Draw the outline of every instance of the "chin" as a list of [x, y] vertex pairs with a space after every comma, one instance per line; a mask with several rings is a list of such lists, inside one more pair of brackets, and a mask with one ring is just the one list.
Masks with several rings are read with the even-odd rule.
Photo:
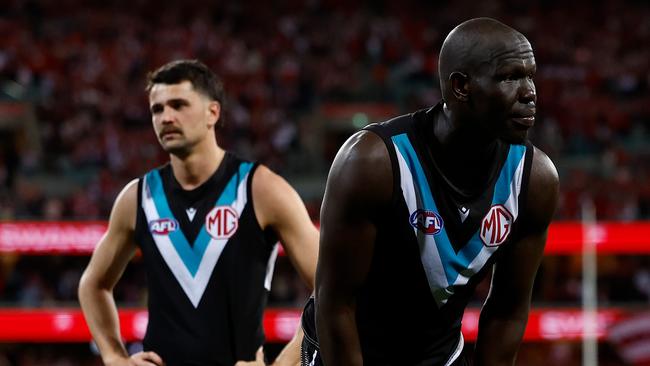
[[503, 141], [510, 144], [524, 144], [528, 139], [528, 131], [526, 130], [524, 131], [510, 131], [507, 133], [502, 135], [500, 138]]
[[180, 144], [169, 143], [167, 144], [162, 144], [162, 147], [164, 151], [170, 154], [181, 156], [187, 155], [187, 146]]

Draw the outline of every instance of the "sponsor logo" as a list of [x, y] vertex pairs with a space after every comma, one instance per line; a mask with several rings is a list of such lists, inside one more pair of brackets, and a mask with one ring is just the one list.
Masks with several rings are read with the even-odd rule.
[[466, 207], [462, 206], [458, 208], [461, 219], [461, 222], [464, 222], [467, 218], [470, 212], [470, 209]]
[[231, 237], [236, 231], [238, 227], [238, 214], [231, 206], [217, 206], [210, 211], [206, 217], [205, 227], [207, 232], [215, 239], [226, 239]]
[[427, 235], [433, 235], [438, 234], [441, 230], [444, 224], [442, 219], [436, 212], [420, 209], [418, 209], [412, 213], [410, 217], [410, 221], [411, 225], [423, 233]]
[[186, 209], [186, 212], [190, 221], [193, 221], [193, 219], [197, 211], [195, 208], [190, 208]]
[[152, 234], [159, 235], [166, 235], [178, 229], [178, 224], [175, 219], [167, 218], [163, 218], [155, 220], [149, 222], [149, 229]]
[[512, 214], [501, 204], [492, 206], [488, 213], [486, 214], [481, 223], [480, 230], [480, 236], [485, 245], [491, 247], [497, 246], [503, 243], [507, 238], [510, 233], [513, 219]]

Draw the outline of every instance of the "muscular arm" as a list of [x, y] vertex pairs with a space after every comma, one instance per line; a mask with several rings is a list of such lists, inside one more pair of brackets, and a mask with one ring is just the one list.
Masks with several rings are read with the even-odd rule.
[[278, 236], [292, 263], [307, 286], [312, 290], [314, 286], [314, 280], [318, 251], [319, 232], [313, 224], [299, 195], [285, 180], [264, 166], [260, 166], [255, 172], [252, 185], [255, 212], [262, 228], [271, 227]]
[[480, 315], [479, 330], [475, 354], [475, 365], [514, 365], [517, 351], [524, 333], [527, 322], [534, 279], [542, 258], [547, 235], [547, 230], [557, 205], [559, 184], [556, 169], [548, 157], [535, 148], [528, 191], [526, 216], [520, 217], [521, 223], [517, 239], [504, 248], [498, 261], [494, 267], [491, 289]]
[[[263, 228], [270, 227], [276, 232], [294, 266], [309, 289], [313, 291], [318, 249], [319, 233], [313, 224], [301, 199], [295, 190], [282, 178], [262, 165], [255, 172], [252, 185], [255, 211], [259, 222]], [[301, 327], [298, 327], [297, 332], [275, 360], [274, 365], [300, 365], [300, 347], [303, 335]]]
[[79, 300], [87, 323], [101, 353], [104, 364], [109, 365], [162, 365], [162, 360], [156, 355], [151, 352], [142, 353], [136, 359], [130, 360], [122, 342], [120, 336], [118, 314], [113, 295], [113, 289], [136, 250], [136, 246], [133, 240], [137, 203], [137, 183], [135, 179], [125, 187], [116, 200], [109, 221], [108, 230], [100, 241], [93, 254], [88, 265], [81, 278], [78, 290]]
[[389, 156], [383, 141], [374, 133], [363, 131], [351, 137], [344, 145], [336, 156], [329, 175], [321, 213], [321, 241], [316, 279], [316, 321], [322, 359], [325, 365], [362, 365], [363, 363], [355, 315], [356, 311], [355, 296], [366, 278], [370, 267], [377, 230], [373, 218], [379, 209], [389, 202], [392, 190], [392, 174]]

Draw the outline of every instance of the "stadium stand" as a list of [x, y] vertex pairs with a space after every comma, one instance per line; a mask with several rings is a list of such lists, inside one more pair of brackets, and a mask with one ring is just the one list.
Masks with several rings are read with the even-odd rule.
[[[0, 225], [30, 222], [104, 223], [119, 188], [165, 158], [152, 133], [143, 82], [146, 71], [175, 58], [200, 58], [223, 76], [228, 94], [225, 128], [219, 132], [219, 144], [261, 161], [287, 177], [305, 199], [313, 219], [317, 221], [324, 182], [332, 157], [344, 139], [357, 128], [395, 113], [432, 105], [439, 97], [435, 59], [444, 34], [461, 20], [478, 15], [493, 16], [522, 30], [534, 45], [539, 69], [535, 79], [539, 95], [539, 112], [532, 140], [555, 161], [561, 176], [561, 204], [556, 221], [580, 220], [582, 202], [594, 201], [598, 221], [640, 224], [650, 217], [650, 5], [643, 1], [483, 1], [418, 2], [414, 1], [349, 2], [336, 0], [269, 2], [253, 1], [231, 2], [193, 1], [191, 8], [170, 0], [157, 1], [154, 10], [150, 1], [6, 0], [0, 10]], [[77, 315], [76, 284], [88, 258], [85, 251], [48, 249], [25, 252], [15, 248], [0, 251], [0, 318], [22, 308], [31, 318], [44, 312], [64, 326]], [[598, 258], [598, 299], [612, 325], [622, 316], [647, 309], [650, 302], [650, 240], [647, 235], [635, 251], [602, 253]], [[549, 253], [542, 265], [533, 297], [535, 309], [577, 309], [581, 300], [581, 258], [578, 249]], [[86, 338], [68, 342], [15, 338], [0, 342], [0, 366], [100, 365]], [[570, 324], [560, 336], [526, 340], [519, 355], [520, 365], [580, 365], [580, 343], [569, 335], [576, 314], [562, 311], [549, 324]], [[279, 258], [269, 303], [287, 311], [278, 321], [281, 333], [295, 324], [295, 310], [307, 295], [285, 256]], [[139, 310], [146, 300], [141, 264], [136, 259], [115, 291], [121, 306]], [[638, 354], [626, 347], [626, 327], [600, 341], [600, 365], [640, 364]], [[488, 289], [487, 281], [477, 291], [475, 310]], [[636, 336], [650, 338], [650, 325]], [[8, 233], [7, 226], [0, 226], [0, 238]]]

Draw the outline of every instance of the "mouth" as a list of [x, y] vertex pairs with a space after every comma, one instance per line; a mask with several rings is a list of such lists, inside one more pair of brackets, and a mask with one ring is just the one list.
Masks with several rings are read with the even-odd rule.
[[529, 128], [534, 126], [535, 120], [535, 116], [533, 115], [529, 115], [525, 116], [513, 116], [510, 118], [514, 123], [523, 127]]
[[175, 136], [180, 136], [181, 134], [181, 132], [177, 130], [169, 130], [167, 131], [162, 131], [159, 136], [160, 136], [161, 139], [172, 138]]

